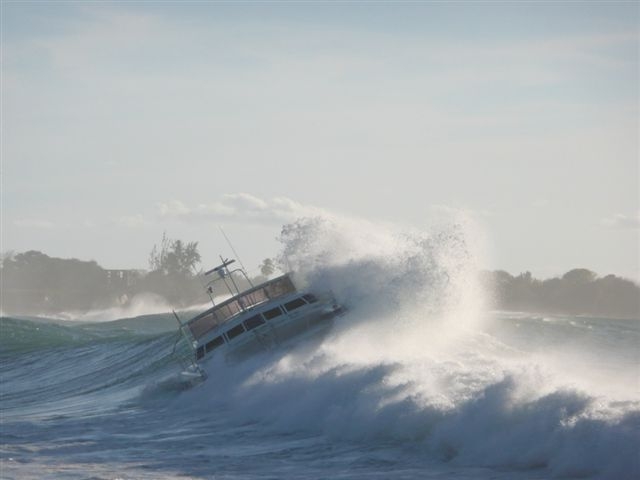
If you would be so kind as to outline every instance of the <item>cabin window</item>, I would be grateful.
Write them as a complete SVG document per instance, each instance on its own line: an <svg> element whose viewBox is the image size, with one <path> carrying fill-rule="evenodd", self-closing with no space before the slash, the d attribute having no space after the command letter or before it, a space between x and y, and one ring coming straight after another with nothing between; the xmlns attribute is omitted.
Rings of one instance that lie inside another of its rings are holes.
<svg viewBox="0 0 640 480"><path fill-rule="evenodd" d="M189 322L189 328L194 338L199 339L205 334L212 329L217 325L217 321L216 317L214 313L207 313L195 318Z"/></svg>
<svg viewBox="0 0 640 480"><path fill-rule="evenodd" d="M275 279L271 281L264 287L267 295L270 298L276 298L283 295L294 292L296 291L295 287L292 282L289 276L286 275L279 278Z"/></svg>
<svg viewBox="0 0 640 480"><path fill-rule="evenodd" d="M308 302L306 303L314 303L318 301L317 297L315 295L311 294L307 294L302 297Z"/></svg>
<svg viewBox="0 0 640 480"><path fill-rule="evenodd" d="M301 298L297 298L293 300L284 304L285 307L287 311L291 311L301 307L305 305L307 303Z"/></svg>
<svg viewBox="0 0 640 480"><path fill-rule="evenodd" d="M229 303L221 305L216 312L217 316L223 321L233 316L242 311L242 308L238 300L234 300Z"/></svg>
<svg viewBox="0 0 640 480"><path fill-rule="evenodd" d="M208 342L205 346L206 352L209 352L220 346L224 344L224 340L222 336L219 336Z"/></svg>
<svg viewBox="0 0 640 480"><path fill-rule="evenodd" d="M201 346L197 348L196 353L196 359L198 360L204 357L205 353L205 351L204 346Z"/></svg>
<svg viewBox="0 0 640 480"><path fill-rule="evenodd" d="M260 315L256 315L248 319L243 322L245 327L247 331L251 330L265 323L265 322L261 317Z"/></svg>
<svg viewBox="0 0 640 480"><path fill-rule="evenodd" d="M240 324L232 328L226 332L228 339L232 339L245 332L244 325Z"/></svg>
<svg viewBox="0 0 640 480"><path fill-rule="evenodd" d="M263 315L265 319L270 320L279 316L282 315L282 311L280 307L276 307L276 308L271 309L264 312Z"/></svg>
<svg viewBox="0 0 640 480"><path fill-rule="evenodd" d="M257 305L258 304L267 301L268 299L265 289L259 289L248 294L245 294L242 298L245 303L246 308Z"/></svg>

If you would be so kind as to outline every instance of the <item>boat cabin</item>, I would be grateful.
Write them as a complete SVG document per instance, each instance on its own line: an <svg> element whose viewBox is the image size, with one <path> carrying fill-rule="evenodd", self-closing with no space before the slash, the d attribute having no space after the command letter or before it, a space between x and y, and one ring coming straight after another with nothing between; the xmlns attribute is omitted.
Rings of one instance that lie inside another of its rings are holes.
<svg viewBox="0 0 640 480"><path fill-rule="evenodd" d="M316 294L297 290L288 273L240 292L227 267L232 261L224 260L221 266L211 270L207 274L217 272L219 277L215 280L223 280L232 296L208 309L184 323L180 323L183 333L191 338L196 363L221 347L225 347L227 354L239 355L273 347L294 336L327 324L326 320L333 317L341 311L330 293ZM243 270L238 269L245 277L250 282Z"/></svg>

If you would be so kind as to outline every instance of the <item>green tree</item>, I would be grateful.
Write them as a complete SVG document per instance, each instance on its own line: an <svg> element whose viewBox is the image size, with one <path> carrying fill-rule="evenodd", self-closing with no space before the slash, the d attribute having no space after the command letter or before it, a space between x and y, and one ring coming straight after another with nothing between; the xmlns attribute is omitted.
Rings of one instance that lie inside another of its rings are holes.
<svg viewBox="0 0 640 480"><path fill-rule="evenodd" d="M595 272L582 268L578 268L570 271L566 273L562 276L562 280L568 283L579 285L583 285L588 284L596 280L597 276Z"/></svg>
<svg viewBox="0 0 640 480"><path fill-rule="evenodd" d="M149 267L150 271L137 285L137 293L150 292L162 296L170 303L176 306L183 306L190 305L199 300L203 293L202 285L195 275L196 266L200 263L201 259L197 242L190 242L186 243L181 240L170 239L164 232L160 244L154 245L149 256Z"/></svg>
<svg viewBox="0 0 640 480"><path fill-rule="evenodd" d="M269 258L265 258L259 268L260 268L261 273L266 277L270 277L269 276L274 273L275 269L274 261Z"/></svg>
<svg viewBox="0 0 640 480"><path fill-rule="evenodd" d="M83 261L76 259L66 259L51 257L41 252L32 250L23 253L4 255L0 269L0 276L2 280L2 309L6 312L26 313L57 312L65 310L85 310L103 306L112 300L108 291L107 273L94 261Z"/></svg>
<svg viewBox="0 0 640 480"><path fill-rule="evenodd" d="M160 245L154 245L149 258L149 266L151 271L156 272L161 272L166 275L172 275L177 274L185 276L192 276L196 265L200 263L201 257L198 251L198 242L193 242L185 243L180 240L173 240L168 238L165 231L163 235Z"/></svg>

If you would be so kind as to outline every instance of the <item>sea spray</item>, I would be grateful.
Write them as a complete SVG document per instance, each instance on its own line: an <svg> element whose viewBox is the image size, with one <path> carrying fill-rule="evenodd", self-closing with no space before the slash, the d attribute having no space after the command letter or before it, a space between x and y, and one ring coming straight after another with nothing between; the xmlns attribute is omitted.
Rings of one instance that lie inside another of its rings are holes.
<svg viewBox="0 0 640 480"><path fill-rule="evenodd" d="M472 242L477 228L469 219L462 217L429 232L406 230L390 224L376 224L364 220L334 216L304 218L283 228L280 239L284 247L279 258L280 264L296 273L296 280L315 289L332 289L340 301L354 307L375 311L386 310L395 311L399 308L432 312L467 308L471 317L477 317L481 310L482 294L477 282L478 267L481 255L481 246ZM463 323L459 317L457 323Z"/></svg>
<svg viewBox="0 0 640 480"><path fill-rule="evenodd" d="M113 478L263 478L266 472L275 478L405 478L508 479L553 478L634 479L640 477L640 396L637 381L640 322L485 312L476 273L483 256L476 230L457 220L420 232L331 216L293 226L283 246L302 283L333 289L347 309L326 337L311 338L256 355L241 363L227 364L222 356L214 356L204 365L210 378L193 389L180 380L180 365L170 353L177 337L172 314L43 328L39 322L3 318L2 333L14 332L15 345L3 335L1 457L6 478L78 477Z"/></svg>
<svg viewBox="0 0 640 480"><path fill-rule="evenodd" d="M115 306L103 309L97 309L86 311L75 311L63 312L55 316L56 318L66 320L82 322L105 322L125 318L131 318L143 315L160 314L170 312L172 308L166 300L160 295L148 292L135 295L127 304Z"/></svg>
<svg viewBox="0 0 640 480"><path fill-rule="evenodd" d="M477 278L479 255L470 233L460 222L428 232L404 232L397 228L335 218L304 219L284 228L282 262L298 273L296 280L313 288L331 288L348 310L325 340L314 344L304 342L287 351L268 352L240 365L207 365L211 377L201 390L185 394L196 402L205 398L239 422L259 422L266 429L280 432L303 431L327 436L335 441L400 443L422 451L424 455L456 465L508 469L543 469L545 476L591 476L601 478L631 478L638 473L638 398L627 400L622 405L597 393L581 391L560 372L557 364L536 363L536 357L486 328L483 293Z"/></svg>

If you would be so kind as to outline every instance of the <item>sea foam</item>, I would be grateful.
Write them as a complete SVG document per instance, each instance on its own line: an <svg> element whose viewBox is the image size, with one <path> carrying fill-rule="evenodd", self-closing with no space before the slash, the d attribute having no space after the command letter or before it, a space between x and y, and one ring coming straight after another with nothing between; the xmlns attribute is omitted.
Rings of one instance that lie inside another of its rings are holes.
<svg viewBox="0 0 640 480"><path fill-rule="evenodd" d="M524 348L526 338L516 343L499 334L500 326L489 330L483 292L478 276L482 250L469 239L477 238L473 226L457 221L428 232L404 231L398 228L336 218L315 218L300 221L284 228L282 262L297 272L297 281L313 288L331 289L348 311L323 341L303 343L286 352L268 352L239 365L209 364L210 378L202 389L185 394L196 403L205 398L239 421L259 422L276 431L303 431L325 435L338 441L399 443L452 465L522 470L539 469L551 477L580 476L603 478L632 478L640 473L638 459L640 406L637 391L623 397L612 395L605 387L587 390L564 372L561 362L540 362L542 348L533 353Z"/></svg>

